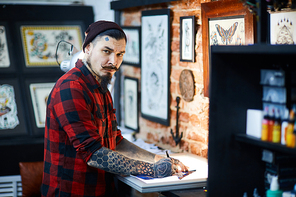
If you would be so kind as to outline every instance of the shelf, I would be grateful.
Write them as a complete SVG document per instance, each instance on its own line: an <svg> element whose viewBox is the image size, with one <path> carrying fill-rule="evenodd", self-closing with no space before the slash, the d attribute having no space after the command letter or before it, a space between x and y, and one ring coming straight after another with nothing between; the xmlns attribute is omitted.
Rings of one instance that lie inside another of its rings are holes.
<svg viewBox="0 0 296 197"><path fill-rule="evenodd" d="M296 45L279 45L261 44L257 44L253 45L235 46L212 46L211 48L211 52L214 53L219 53L224 54L222 53L237 54L264 54L268 55L277 54L275 55L286 54L284 55L296 54Z"/></svg>
<svg viewBox="0 0 296 197"><path fill-rule="evenodd" d="M112 1L111 4L111 9L114 10L121 10L134 7L142 6L146 6L155 4L166 3L173 1L178 1L176 0L136 0L138 1L132 0L119 0L117 1Z"/></svg>
<svg viewBox="0 0 296 197"><path fill-rule="evenodd" d="M276 143L262 141L262 140L255 137L249 136L245 134L236 134L235 136L235 140L239 142L241 142L256 146L273 151L289 154L295 154L296 156L296 149L286 147L286 146L279 144L274 144Z"/></svg>

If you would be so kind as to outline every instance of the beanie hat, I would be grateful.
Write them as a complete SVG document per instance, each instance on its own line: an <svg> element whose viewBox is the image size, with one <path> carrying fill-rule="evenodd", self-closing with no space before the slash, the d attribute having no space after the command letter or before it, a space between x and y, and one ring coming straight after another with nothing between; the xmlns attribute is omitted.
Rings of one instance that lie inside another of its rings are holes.
<svg viewBox="0 0 296 197"><path fill-rule="evenodd" d="M112 29L116 29L124 33L125 34L121 27L117 24L113 22L109 21L99 20L101 21L97 21L89 25L89 26L85 32L85 37L86 35L83 45L83 52L85 48L98 34L99 34L107 30Z"/></svg>

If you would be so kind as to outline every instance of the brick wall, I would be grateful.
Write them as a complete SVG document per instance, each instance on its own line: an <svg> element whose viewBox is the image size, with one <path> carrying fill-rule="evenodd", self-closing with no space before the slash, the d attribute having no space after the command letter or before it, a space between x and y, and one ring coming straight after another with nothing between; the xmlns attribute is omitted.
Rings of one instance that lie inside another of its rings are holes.
<svg viewBox="0 0 296 197"><path fill-rule="evenodd" d="M188 152L205 157L207 158L208 144L208 123L209 99L203 96L203 74L202 51L201 16L201 4L200 0L182 0L169 3L160 4L155 6L131 8L123 11L121 17L121 26L141 26L141 11L143 10L160 9L167 8L171 9L171 64L170 87L170 114L171 118L169 127L145 119L140 116L139 122L140 130L139 134L136 135L137 138L141 138L149 142L154 143L163 148L178 152ZM194 63L188 62L180 62L179 57L180 52L179 48L180 36L180 16L192 16L196 16L196 37L195 50L196 54ZM179 78L180 74L183 69L188 69L193 72L195 83L195 93L193 101L189 102L184 101L182 98L179 87ZM181 143L176 146L176 145L171 135L170 130L176 131L176 98L177 96L181 97L179 116L179 132L183 132L183 137ZM123 76L137 77L140 81L141 73L140 68L138 68L126 65L122 65L121 70Z"/></svg>

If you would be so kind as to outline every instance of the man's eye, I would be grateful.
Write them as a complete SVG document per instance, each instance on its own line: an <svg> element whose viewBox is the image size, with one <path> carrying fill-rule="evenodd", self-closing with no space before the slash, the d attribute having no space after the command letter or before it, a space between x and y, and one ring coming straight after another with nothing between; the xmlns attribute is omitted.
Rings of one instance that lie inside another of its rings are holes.
<svg viewBox="0 0 296 197"><path fill-rule="evenodd" d="M105 50L103 50L103 52L109 54L110 52L111 51Z"/></svg>

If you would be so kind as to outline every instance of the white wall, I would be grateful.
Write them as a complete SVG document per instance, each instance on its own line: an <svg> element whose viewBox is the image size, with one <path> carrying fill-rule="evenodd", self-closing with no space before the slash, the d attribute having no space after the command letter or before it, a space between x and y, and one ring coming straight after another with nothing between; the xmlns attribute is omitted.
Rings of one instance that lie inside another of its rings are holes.
<svg viewBox="0 0 296 197"><path fill-rule="evenodd" d="M17 4L50 4L48 5L56 4L60 5L60 4L64 5L63 4L68 5L73 3L74 2L81 4L87 5L89 6L93 6L94 13L95 17L94 19L95 21L100 20L105 20L114 21L114 11L110 9L110 4L111 0L0 0L0 3Z"/></svg>
<svg viewBox="0 0 296 197"><path fill-rule="evenodd" d="M110 4L111 0L84 0L84 4L86 5L93 6L94 10L95 19L94 19L95 21L100 20L105 20L114 21L114 11L110 9Z"/></svg>

